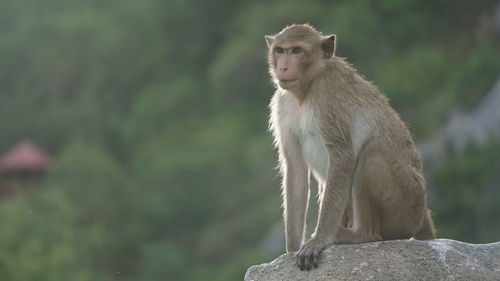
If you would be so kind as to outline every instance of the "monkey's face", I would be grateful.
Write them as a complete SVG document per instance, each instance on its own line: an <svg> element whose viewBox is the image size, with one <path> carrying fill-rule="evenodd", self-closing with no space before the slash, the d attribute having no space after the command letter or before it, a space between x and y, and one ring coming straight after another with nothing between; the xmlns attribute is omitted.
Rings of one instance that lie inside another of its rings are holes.
<svg viewBox="0 0 500 281"><path fill-rule="evenodd" d="M303 42L281 42L277 40L269 46L269 53L270 71L276 83L281 88L293 92L300 92L307 83L308 72L310 72L311 65L310 58L313 57L317 57L312 46Z"/></svg>
<svg viewBox="0 0 500 281"><path fill-rule="evenodd" d="M325 37L308 25L293 25L286 28L275 36L265 36L269 52L268 58L270 69L270 73L275 83L281 88L296 94L302 92L308 88L308 86L322 65L321 61L325 59L329 59L333 56L334 48L335 36L331 35Z"/></svg>
<svg viewBox="0 0 500 281"><path fill-rule="evenodd" d="M305 55L305 47L300 45L284 45L277 45L273 47L272 51L275 58L275 63L274 70L277 81L280 87L286 90L293 90L301 84L301 79L303 76L303 67Z"/></svg>

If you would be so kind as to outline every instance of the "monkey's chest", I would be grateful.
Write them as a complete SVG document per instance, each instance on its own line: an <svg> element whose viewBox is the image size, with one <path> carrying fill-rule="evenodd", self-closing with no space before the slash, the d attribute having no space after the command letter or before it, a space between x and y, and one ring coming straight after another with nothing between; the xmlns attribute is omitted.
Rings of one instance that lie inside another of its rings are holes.
<svg viewBox="0 0 500 281"><path fill-rule="evenodd" d="M299 142L304 160L307 165L310 172L314 175L318 182L325 182L329 165L329 153L318 126L318 122L315 115L312 111L304 110L299 117L299 121L294 131Z"/></svg>
<svg viewBox="0 0 500 281"><path fill-rule="evenodd" d="M309 129L299 131L298 137L300 142L304 159L309 169L315 177L319 182L325 182L328 168L329 161L328 152L325 144L320 135L319 130Z"/></svg>
<svg viewBox="0 0 500 281"><path fill-rule="evenodd" d="M318 119L311 105L306 100L301 107L295 98L290 94L279 96L280 100L272 105L272 113L271 117L276 129L282 137L286 138L291 137L297 140L299 147L294 146L289 149L299 149L306 164L310 172L314 175L318 182L325 183L327 176L327 172L331 164L328 151L324 140L320 132Z"/></svg>

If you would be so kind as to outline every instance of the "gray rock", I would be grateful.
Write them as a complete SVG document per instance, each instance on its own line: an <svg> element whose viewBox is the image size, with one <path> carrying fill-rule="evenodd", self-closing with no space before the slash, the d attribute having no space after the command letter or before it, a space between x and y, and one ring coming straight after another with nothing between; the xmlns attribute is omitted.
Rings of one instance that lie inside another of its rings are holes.
<svg viewBox="0 0 500 281"><path fill-rule="evenodd" d="M296 265L293 254L285 254L270 263L253 266L249 268L245 276L245 281L308 281L353 280L489 280L500 281L500 242L488 244L472 244L446 239L437 239L428 241L406 240L399 240L350 245L333 245L323 251L318 268L310 271L300 271Z"/></svg>

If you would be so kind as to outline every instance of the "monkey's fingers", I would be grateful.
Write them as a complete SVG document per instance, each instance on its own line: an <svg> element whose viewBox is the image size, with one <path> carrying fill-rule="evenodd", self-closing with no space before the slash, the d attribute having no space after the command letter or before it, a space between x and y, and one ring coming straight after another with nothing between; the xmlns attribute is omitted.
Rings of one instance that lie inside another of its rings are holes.
<svg viewBox="0 0 500 281"><path fill-rule="evenodd" d="M303 248L297 252L296 259L296 263L301 271L305 270L306 269L305 265L306 261L306 257L303 251L304 250Z"/></svg>
<svg viewBox="0 0 500 281"><path fill-rule="evenodd" d="M319 252L315 252L314 254L313 252L313 256L312 263L314 268L317 268L319 263Z"/></svg>
<svg viewBox="0 0 500 281"><path fill-rule="evenodd" d="M310 270L314 268L317 268L319 263L319 257L321 250L321 249L317 247L313 247L310 251L308 255L307 260L308 261L306 266L307 270Z"/></svg>
<svg viewBox="0 0 500 281"><path fill-rule="evenodd" d="M306 270L308 271L312 269L313 267L313 263L314 255L315 254L311 253L307 256L306 261Z"/></svg>
<svg viewBox="0 0 500 281"><path fill-rule="evenodd" d="M297 266L298 264L300 270L306 270L308 271L312 269L314 265L314 261L315 257L314 256L314 252L315 252L313 247L309 247L305 246L301 248L301 249L297 254Z"/></svg>
<svg viewBox="0 0 500 281"><path fill-rule="evenodd" d="M304 254L304 250L302 247L297 253L296 258L296 262L298 266L301 271L305 270L305 258L306 258Z"/></svg>

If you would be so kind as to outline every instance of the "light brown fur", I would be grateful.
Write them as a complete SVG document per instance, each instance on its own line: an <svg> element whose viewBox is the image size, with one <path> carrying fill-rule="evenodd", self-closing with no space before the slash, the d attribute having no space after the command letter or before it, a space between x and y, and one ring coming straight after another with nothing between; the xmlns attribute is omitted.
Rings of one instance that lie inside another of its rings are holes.
<svg viewBox="0 0 500 281"><path fill-rule="evenodd" d="M431 239L435 237L435 231L429 211L426 207L426 186L419 157L409 131L378 88L358 74L354 68L343 59L333 56L335 36L324 36L309 25L292 25L274 36L265 36L269 49L270 73L278 88L272 99L270 124L280 156L280 164L283 176L284 214L287 252L297 251L297 263L300 268L308 270L318 265L319 254L329 243L357 243L393 239ZM309 240L304 243L304 230L309 194L308 177L311 173L318 179L320 192L319 197L320 208L315 232ZM291 50L297 46L301 48L301 52Z"/></svg>

